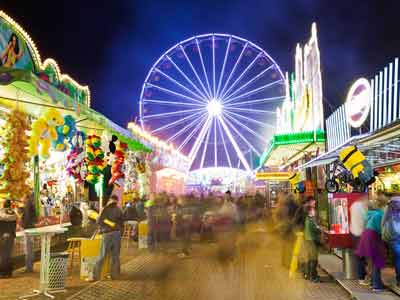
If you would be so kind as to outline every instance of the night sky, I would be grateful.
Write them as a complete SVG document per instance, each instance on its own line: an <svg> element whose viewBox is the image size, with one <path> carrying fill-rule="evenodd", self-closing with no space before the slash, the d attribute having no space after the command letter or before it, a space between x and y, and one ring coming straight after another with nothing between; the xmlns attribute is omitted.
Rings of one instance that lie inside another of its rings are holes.
<svg viewBox="0 0 400 300"><path fill-rule="evenodd" d="M309 0L266 0L252 1L235 0L225 1L211 0L189 1L153 0L131 1L118 0L112 1L52 1L0 0L0 8L12 17L32 36L43 58L52 57L60 64L63 73L67 73L82 84L88 84L91 90L93 107L123 126L138 115L138 101L142 84L148 71L162 53L176 43L194 35L212 32L229 33L242 37L254 42L263 48L274 58L284 71L293 71L295 43L308 41L312 21L317 21L322 62L324 91L327 110L343 102L351 82L361 76L371 77L399 54L400 44L399 17L400 1L376 0L317 1Z"/></svg>

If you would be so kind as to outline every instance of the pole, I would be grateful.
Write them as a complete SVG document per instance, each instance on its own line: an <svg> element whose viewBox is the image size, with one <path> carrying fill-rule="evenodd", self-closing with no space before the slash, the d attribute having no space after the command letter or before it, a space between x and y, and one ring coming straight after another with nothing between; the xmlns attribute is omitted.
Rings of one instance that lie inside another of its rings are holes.
<svg viewBox="0 0 400 300"><path fill-rule="evenodd" d="M34 181L34 200L36 212L37 217L38 216L40 216L40 206L41 208L40 199L40 179L39 174L40 176L39 169L39 156L35 154L33 163Z"/></svg>

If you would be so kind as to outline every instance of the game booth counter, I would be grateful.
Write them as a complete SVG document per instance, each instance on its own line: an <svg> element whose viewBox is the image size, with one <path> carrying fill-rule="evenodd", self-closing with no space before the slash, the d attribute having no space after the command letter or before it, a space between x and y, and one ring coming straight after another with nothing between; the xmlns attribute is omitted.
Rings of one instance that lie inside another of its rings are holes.
<svg viewBox="0 0 400 300"><path fill-rule="evenodd" d="M351 219L350 208L353 203L363 197L374 198L378 192L383 192L388 196L398 193L399 184L400 140L399 130L400 126L399 83L398 57L371 79L361 78L357 80L351 85L345 102L326 119L327 137L327 152L323 153L299 167L299 169L308 169L323 166L325 170L325 186L328 196L325 200L329 206L328 225L326 229L327 243L332 249L348 249L352 247L347 225ZM336 251L340 257L340 252Z"/></svg>

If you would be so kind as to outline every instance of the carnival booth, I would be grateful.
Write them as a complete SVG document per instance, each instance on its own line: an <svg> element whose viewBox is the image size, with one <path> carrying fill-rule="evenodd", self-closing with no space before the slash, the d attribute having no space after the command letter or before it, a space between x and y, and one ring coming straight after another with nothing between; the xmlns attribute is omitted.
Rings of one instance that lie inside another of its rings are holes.
<svg viewBox="0 0 400 300"><path fill-rule="evenodd" d="M256 178L264 178L267 188L267 195L272 193L271 187L282 181L290 182L291 190L298 194L315 195L320 185L318 178L318 170L307 172L297 171L298 166L325 151L325 133L323 123L323 110L322 87L320 63L316 24L314 23L311 30L311 37L307 44L302 48L298 45L296 49L295 60L295 72L286 75L286 97L281 107L277 109L277 117L276 132L260 158L259 167ZM289 180L291 178L297 180Z"/></svg>

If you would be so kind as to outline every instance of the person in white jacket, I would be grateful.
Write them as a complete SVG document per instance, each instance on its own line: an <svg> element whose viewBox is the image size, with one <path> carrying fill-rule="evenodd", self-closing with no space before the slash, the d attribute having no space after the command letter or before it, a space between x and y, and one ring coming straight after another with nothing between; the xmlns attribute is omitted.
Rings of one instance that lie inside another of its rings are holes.
<svg viewBox="0 0 400 300"><path fill-rule="evenodd" d="M350 233L352 238L353 244L353 252L357 248L360 238L364 230L365 226L365 219L368 209L368 198L364 197L357 201L352 204L350 208ZM354 256L356 260L357 272L357 276L360 284L369 284L369 280L365 280L366 274L366 262L364 258L356 256Z"/></svg>

